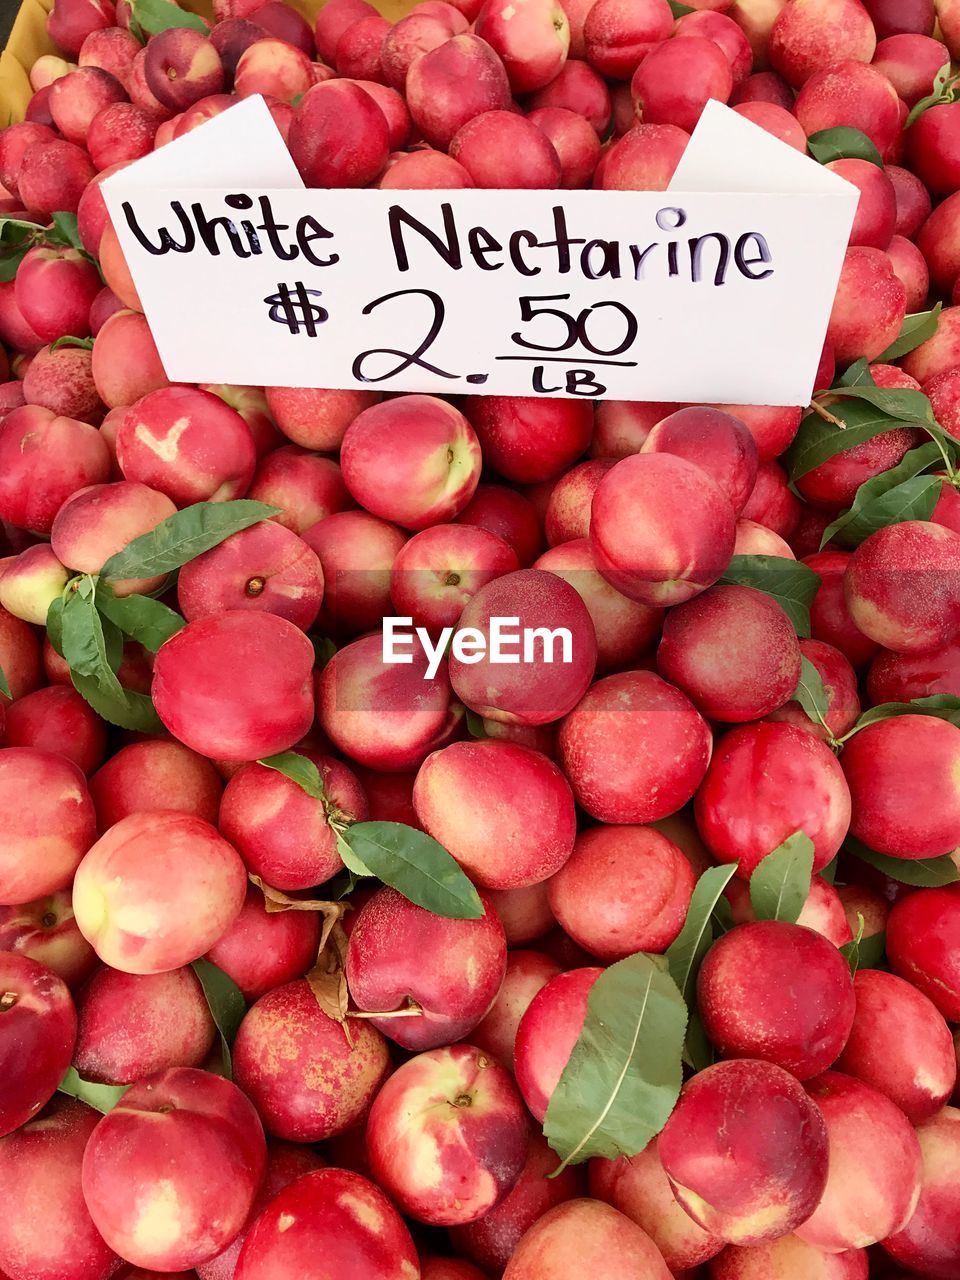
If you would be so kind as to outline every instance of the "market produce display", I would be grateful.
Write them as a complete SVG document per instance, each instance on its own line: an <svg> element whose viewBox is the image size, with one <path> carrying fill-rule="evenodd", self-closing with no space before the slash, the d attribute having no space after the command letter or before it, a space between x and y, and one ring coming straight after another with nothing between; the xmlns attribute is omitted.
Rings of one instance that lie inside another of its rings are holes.
<svg viewBox="0 0 960 1280"><path fill-rule="evenodd" d="M960 1280L960 223L960 0L442 0L420 0L394 22L364 0L330 0L309 18L280 0L216 0L203 16L163 0L54 0L24 115L0 130L0 1078L0 1280ZM104 178L259 93L308 187L665 190L707 101L716 99L854 185L861 194L810 405L795 407L169 384L99 187Z"/></svg>

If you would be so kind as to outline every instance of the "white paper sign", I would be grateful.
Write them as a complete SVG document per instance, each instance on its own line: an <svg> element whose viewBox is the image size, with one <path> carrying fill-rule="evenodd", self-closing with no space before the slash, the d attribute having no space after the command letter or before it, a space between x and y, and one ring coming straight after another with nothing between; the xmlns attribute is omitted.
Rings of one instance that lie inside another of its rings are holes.
<svg viewBox="0 0 960 1280"><path fill-rule="evenodd" d="M306 190L276 175L292 163L278 138L264 129L256 150L239 127L258 113L246 102L114 176L102 189L170 380L481 394L609 397L640 400L800 404L809 400L857 200L856 189L722 106L704 113L671 192ZM216 170L204 166L212 147L218 158ZM761 190L758 168L771 175Z"/></svg>

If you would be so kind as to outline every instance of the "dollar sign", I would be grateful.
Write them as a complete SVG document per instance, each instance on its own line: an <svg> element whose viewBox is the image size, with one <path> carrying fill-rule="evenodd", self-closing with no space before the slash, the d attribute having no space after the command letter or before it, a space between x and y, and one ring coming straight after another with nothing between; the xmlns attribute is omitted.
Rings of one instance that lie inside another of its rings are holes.
<svg viewBox="0 0 960 1280"><path fill-rule="evenodd" d="M269 318L273 321L286 325L292 334L304 332L311 337L317 337L317 326L329 319L329 314L325 308L312 302L311 298L321 296L322 291L306 288L303 283L298 281L292 287L282 283L277 284L277 292L268 296L263 300L269 307Z"/></svg>

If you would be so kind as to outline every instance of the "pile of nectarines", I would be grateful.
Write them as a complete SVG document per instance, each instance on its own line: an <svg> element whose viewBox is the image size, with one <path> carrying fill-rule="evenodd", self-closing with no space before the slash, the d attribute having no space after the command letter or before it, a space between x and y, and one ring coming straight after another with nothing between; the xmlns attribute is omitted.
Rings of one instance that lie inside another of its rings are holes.
<svg viewBox="0 0 960 1280"><path fill-rule="evenodd" d="M366 0L328 0L312 23L283 0L216 0L204 19L163 0L54 0L26 114L0 136L0 1280L857 1280L960 1279L960 187L960 0L571 0L421 0L393 23ZM307 186L665 190L706 102L715 98L854 184L861 195L810 405L791 408L169 384L99 188L102 179L255 94L262 94Z"/></svg>

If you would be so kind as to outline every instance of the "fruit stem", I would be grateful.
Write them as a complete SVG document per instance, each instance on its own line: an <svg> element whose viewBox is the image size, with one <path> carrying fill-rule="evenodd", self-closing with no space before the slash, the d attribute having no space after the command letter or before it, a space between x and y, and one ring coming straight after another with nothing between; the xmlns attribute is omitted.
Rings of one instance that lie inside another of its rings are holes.
<svg viewBox="0 0 960 1280"><path fill-rule="evenodd" d="M18 997L16 992L8 991L0 995L0 1012L5 1012L14 1006L17 1002Z"/></svg>
<svg viewBox="0 0 960 1280"><path fill-rule="evenodd" d="M422 1016L423 1010L417 1003L411 1002L407 1007L398 1010L381 1012L371 1011L348 1011L346 1015L348 1018L363 1019L389 1019Z"/></svg>
<svg viewBox="0 0 960 1280"><path fill-rule="evenodd" d="M815 400L811 400L809 407L824 420L842 429L846 429L846 424L841 420L832 414Z"/></svg>

